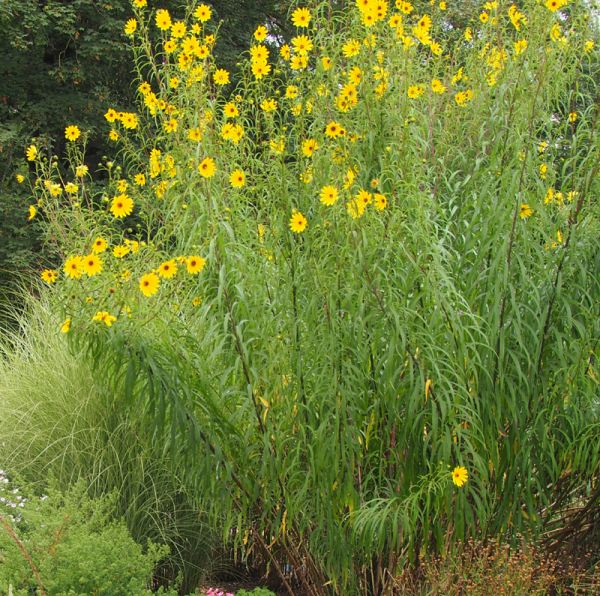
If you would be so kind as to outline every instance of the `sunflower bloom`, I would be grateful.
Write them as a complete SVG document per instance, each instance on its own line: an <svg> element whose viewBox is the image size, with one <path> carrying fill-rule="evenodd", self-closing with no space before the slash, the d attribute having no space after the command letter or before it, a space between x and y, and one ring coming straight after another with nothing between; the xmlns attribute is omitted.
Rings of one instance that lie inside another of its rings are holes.
<svg viewBox="0 0 600 596"><path fill-rule="evenodd" d="M297 27L301 28L308 27L311 19L311 15L310 11L306 8L302 7L303 8L297 8L292 14L292 23Z"/></svg>
<svg viewBox="0 0 600 596"><path fill-rule="evenodd" d="M213 80L215 84L220 86L227 85L230 81L230 75L228 71L221 68L216 70L213 76Z"/></svg>
<svg viewBox="0 0 600 596"><path fill-rule="evenodd" d="M92 247L92 252L97 253L95 254L100 254L106 250L108 246L108 242L102 237L97 237L94 241Z"/></svg>
<svg viewBox="0 0 600 596"><path fill-rule="evenodd" d="M27 161L33 161L37 158L38 153L37 149L35 145L31 145L27 147L26 152L26 157Z"/></svg>
<svg viewBox="0 0 600 596"><path fill-rule="evenodd" d="M98 311L91 320L104 323L107 327L111 327L112 325L117 319L115 316L106 311Z"/></svg>
<svg viewBox="0 0 600 596"><path fill-rule="evenodd" d="M159 276L165 279L169 279L175 276L178 269L175 260L171 259L171 260L164 262L159 266L158 271Z"/></svg>
<svg viewBox="0 0 600 596"><path fill-rule="evenodd" d="M157 293L160 285L160 279L158 275L154 273L151 273L144 275L140 278L139 285L140 290L146 297L150 297Z"/></svg>
<svg viewBox="0 0 600 596"><path fill-rule="evenodd" d="M76 126L75 125L71 125L65 128L65 138L70 141L75 141L80 137L81 133L80 129Z"/></svg>
<svg viewBox="0 0 600 596"><path fill-rule="evenodd" d="M521 219L525 219L529 217L533 214L534 211L528 204L524 203L520 206L519 216Z"/></svg>
<svg viewBox="0 0 600 596"><path fill-rule="evenodd" d="M41 272L40 276L43 281L49 284L51 284L55 282L58 276L57 270L45 269Z"/></svg>
<svg viewBox="0 0 600 596"><path fill-rule="evenodd" d="M171 17L167 9L163 9L157 10L155 19L156 25L160 30L166 31L170 29L172 25Z"/></svg>
<svg viewBox="0 0 600 596"><path fill-rule="evenodd" d="M90 277L94 276L102 271L102 262L100 258L96 254L92 253L87 255L81 259L81 269Z"/></svg>
<svg viewBox="0 0 600 596"><path fill-rule="evenodd" d="M128 195L124 194L121 194L114 197L110 209L111 213L117 218L124 218L132 213L134 204L132 199Z"/></svg>
<svg viewBox="0 0 600 596"><path fill-rule="evenodd" d="M80 278L83 272L81 261L83 259L79 256L73 256L68 258L64 265L63 270L67 277L72 279L76 279Z"/></svg>
<svg viewBox="0 0 600 596"><path fill-rule="evenodd" d="M201 4L195 9L194 14L195 19L203 23L209 21L212 15L211 8L205 4Z"/></svg>
<svg viewBox="0 0 600 596"><path fill-rule="evenodd" d="M245 184L245 174L241 169L236 169L231 173L229 181L230 181L230 185L234 188L242 188Z"/></svg>
<svg viewBox="0 0 600 596"><path fill-rule="evenodd" d="M339 193L337 188L331 185L327 185L322 188L320 194L320 202L326 206L330 206L334 205L337 201L339 197Z"/></svg>
<svg viewBox="0 0 600 596"><path fill-rule="evenodd" d="M468 472L466 468L461 466L456 466L451 473L452 480L455 485L460 488L467 482L468 478Z"/></svg>
<svg viewBox="0 0 600 596"><path fill-rule="evenodd" d="M186 264L187 272L194 275L200 273L204 268L206 263L206 259L200 256L190 256L185 260Z"/></svg>
<svg viewBox="0 0 600 596"><path fill-rule="evenodd" d="M124 33L129 36L133 35L137 29L137 20L133 18L127 20L124 29Z"/></svg>
<svg viewBox="0 0 600 596"><path fill-rule="evenodd" d="M210 178L215 174L216 170L216 165L213 159L207 156L198 166L198 170L201 176L205 178Z"/></svg>
<svg viewBox="0 0 600 596"><path fill-rule="evenodd" d="M307 220L305 216L299 211L294 211L290 219L289 224L290 230L295 233L299 234L305 231L307 224Z"/></svg>

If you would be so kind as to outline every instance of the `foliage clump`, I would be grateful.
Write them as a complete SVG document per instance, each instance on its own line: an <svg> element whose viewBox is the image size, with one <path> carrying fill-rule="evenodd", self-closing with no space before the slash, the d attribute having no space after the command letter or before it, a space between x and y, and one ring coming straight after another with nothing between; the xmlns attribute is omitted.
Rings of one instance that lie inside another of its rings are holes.
<svg viewBox="0 0 600 596"><path fill-rule="evenodd" d="M125 112L106 106L107 133L119 147L118 160L105 163L108 185L102 193L89 192L93 173L85 163L86 129L68 126L65 164L37 159L38 146L30 146L34 216L44 217L64 256L61 267L40 272L61 322L54 327L71 350L95 361L100 384L109 392L116 386L152 431L153 444L171 456L175 470L197 502L241 553L277 573L284 587L322 594L327 586L341 594L385 591L396 568L424 551L443 552L464 539L533 534L564 522L563 511L574 505L586 511L598 497L598 309L600 303L596 23L583 2L525 2L518 6L489 2L460 20L446 5L361 0L339 11L329 2L300 5L290 14L296 32L288 44L261 25L254 31L236 83L212 53L216 40L209 5L191 3L184 19L136 0L127 25L138 74L139 110Z"/></svg>
<svg viewBox="0 0 600 596"><path fill-rule="evenodd" d="M34 588L40 594L65 595L70 594L129 595L151 594L153 572L158 562L169 554L169 548L149 542L145 550L135 542L123 521L113 519L114 495L92 500L88 498L84 483L77 483L64 493L51 486L45 495L37 496L20 487L16 487L2 474L0 482L0 586L4 593L29 594Z"/></svg>

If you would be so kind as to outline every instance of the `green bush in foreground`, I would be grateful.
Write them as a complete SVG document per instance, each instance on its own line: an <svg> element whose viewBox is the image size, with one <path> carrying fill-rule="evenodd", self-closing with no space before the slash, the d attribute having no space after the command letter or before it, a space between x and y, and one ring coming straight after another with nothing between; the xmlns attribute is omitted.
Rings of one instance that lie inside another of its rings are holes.
<svg viewBox="0 0 600 596"><path fill-rule="evenodd" d="M28 302L26 317L20 316L18 332L7 337L0 347L0 461L6 469L17 471L20 477L39 491L44 489L48 476L53 477L56 487L68 492L70 484L82 480L93 497L113 492L114 513L125 521L132 536L141 544L151 541L168 545L171 551L156 572L163 581L173 580L181 572L183 589L191 591L215 564L209 560L215 534L207 527L205 517L196 506L182 482L172 471L168 456L151 445L151 432L142 416L124 406L124 394L115 386L109 391L104 389L102 376L96 377L92 362L83 354L72 354L63 336L52 333L56 324L51 309L42 301Z"/></svg>
<svg viewBox="0 0 600 596"><path fill-rule="evenodd" d="M46 495L38 497L3 481L0 485L0 591L6 593L11 585L14 594L28 594L33 589L53 596L72 595L124 596L149 594L154 570L158 562L169 554L169 548L148 542L145 554L140 545L133 540L124 522L113 520L114 496L91 500L87 497L85 484L80 482L64 494L51 487Z"/></svg>

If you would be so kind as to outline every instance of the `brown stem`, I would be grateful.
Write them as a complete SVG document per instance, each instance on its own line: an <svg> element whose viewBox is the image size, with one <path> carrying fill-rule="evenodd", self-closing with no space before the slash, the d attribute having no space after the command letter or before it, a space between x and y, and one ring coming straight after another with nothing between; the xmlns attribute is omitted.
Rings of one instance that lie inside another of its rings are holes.
<svg viewBox="0 0 600 596"><path fill-rule="evenodd" d="M525 169L530 143L528 143L525 152L525 154L520 171L516 194L517 198L514 209L507 253L506 258L506 268L507 284L511 265L516 232L516 226L520 210L520 205L519 194L522 187ZM508 292L504 291L502 296L497 337L495 350L496 356L494 367L493 380L493 385L495 388L497 382L500 365L500 348L506 309L507 296ZM546 59L543 64L544 69L539 78L531 106L531 111L529 121L528 139L531 140L533 133L533 126L538 96L543 82L546 66Z"/></svg>
<svg viewBox="0 0 600 596"><path fill-rule="evenodd" d="M294 596L294 592L292 588L286 578L280 566L262 537L259 532L258 532L253 528L252 532L266 554L274 566L286 590L290 596Z"/></svg>
<svg viewBox="0 0 600 596"><path fill-rule="evenodd" d="M46 596L46 594L39 571L32 558L22 541L20 540L10 522L0 513L0 525L2 525L6 532L18 548L31 569L37 584L41 596Z"/></svg>

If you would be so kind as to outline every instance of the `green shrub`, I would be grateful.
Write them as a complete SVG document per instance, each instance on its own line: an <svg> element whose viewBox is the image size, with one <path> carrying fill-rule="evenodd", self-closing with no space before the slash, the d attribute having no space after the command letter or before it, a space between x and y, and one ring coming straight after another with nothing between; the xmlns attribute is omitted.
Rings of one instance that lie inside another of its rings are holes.
<svg viewBox="0 0 600 596"><path fill-rule="evenodd" d="M39 497L8 484L1 487L0 515L2 515L2 530L0 534L0 586L3 592L11 585L17 592L25 594L34 587L53 595L86 595L93 594L111 596L149 594L155 566L170 553L168 547L149 542L145 553L140 545L135 542L122 519L114 522L115 495L93 500L88 498L85 484L80 482L64 493L50 487L46 495Z"/></svg>
<svg viewBox="0 0 600 596"><path fill-rule="evenodd" d="M7 469L14 470L29 483L42 488L49 476L54 477L57 486L66 491L73 482L84 481L92 497L114 492L115 512L124 519L133 537L141 544L151 541L169 545L171 553L162 563L157 573L161 580L171 581L181 572L183 589L191 590L213 565L209 557L214 541L213 532L207 527L205 517L195 505L186 488L172 470L167 456L151 445L151 433L141 415L125 406L123 393L114 386L109 390L103 382L101 371L94 371L94 364L84 354L71 352L64 335L54 333L56 321L49 304L42 301L28 301L27 314L15 317L21 323L17 332L6 334L0 348L0 460Z"/></svg>

